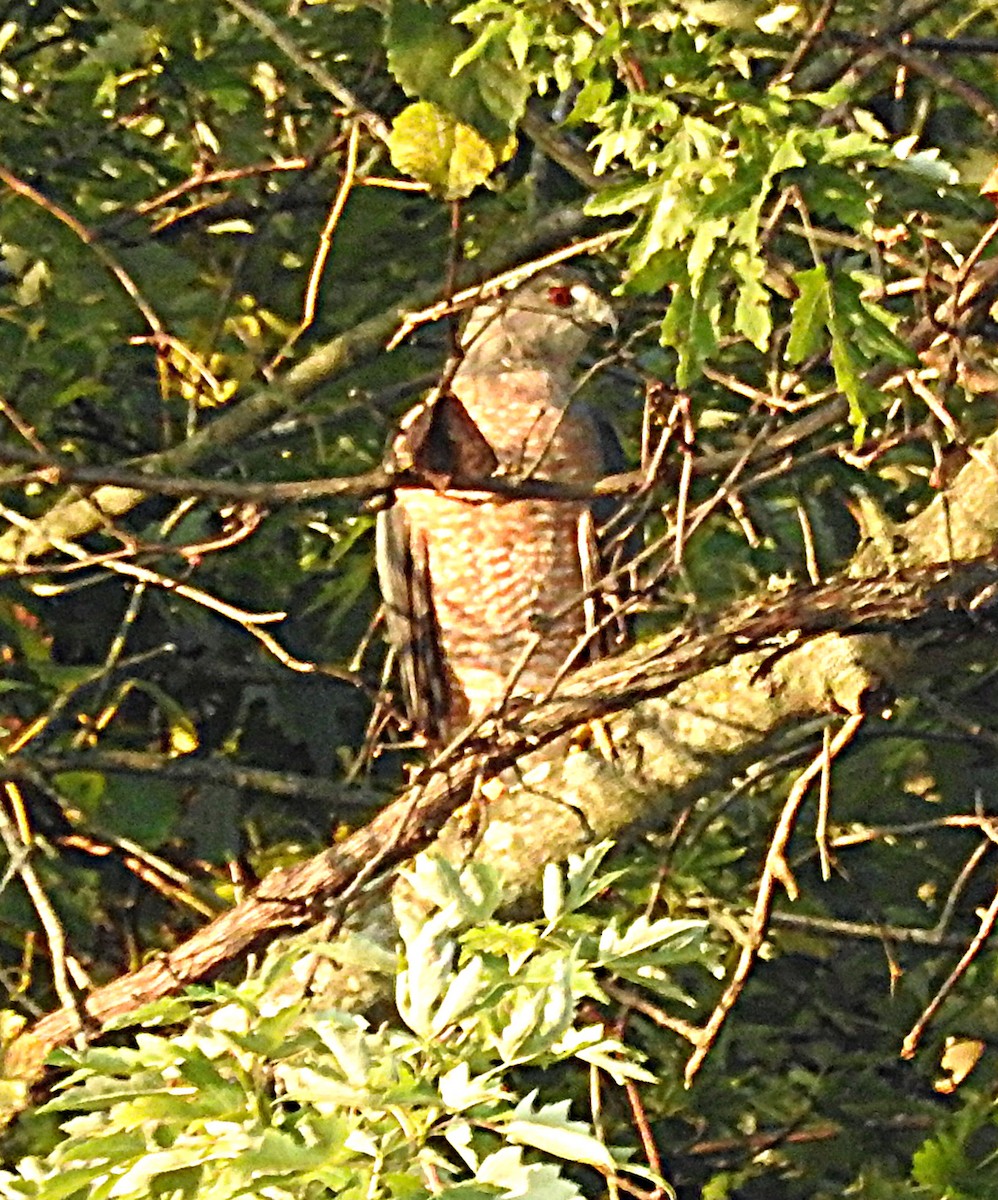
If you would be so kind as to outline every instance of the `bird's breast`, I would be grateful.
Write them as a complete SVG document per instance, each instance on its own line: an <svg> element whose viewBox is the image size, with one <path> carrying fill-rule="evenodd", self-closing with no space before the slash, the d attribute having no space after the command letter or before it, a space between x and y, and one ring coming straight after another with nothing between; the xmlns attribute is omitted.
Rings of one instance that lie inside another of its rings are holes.
<svg viewBox="0 0 998 1200"><path fill-rule="evenodd" d="M472 715L488 710L501 696L511 671L524 665L517 686L527 691L549 684L585 630L579 525L586 508L584 503L525 500L476 502L422 489L398 489L396 503L403 506L412 534L424 546L441 649L468 700Z"/></svg>

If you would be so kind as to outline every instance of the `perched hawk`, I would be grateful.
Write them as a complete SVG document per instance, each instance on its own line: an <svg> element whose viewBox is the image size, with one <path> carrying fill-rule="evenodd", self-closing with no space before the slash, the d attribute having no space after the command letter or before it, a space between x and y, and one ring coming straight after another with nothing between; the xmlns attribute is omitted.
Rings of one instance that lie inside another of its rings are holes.
<svg viewBox="0 0 998 1200"><path fill-rule="evenodd" d="M402 422L390 459L438 486L397 488L393 506L378 515L377 560L390 640L398 655L404 704L415 726L430 738L446 738L495 707L509 692L538 694L550 684L588 629L585 596L599 579L589 501L500 498L489 494L446 491L451 480L499 475L516 480L529 478L585 485L608 471L599 424L574 398L573 371L595 326L615 323L608 303L576 272L552 269L473 309L461 338L462 358L447 387L429 406L416 406Z"/></svg>

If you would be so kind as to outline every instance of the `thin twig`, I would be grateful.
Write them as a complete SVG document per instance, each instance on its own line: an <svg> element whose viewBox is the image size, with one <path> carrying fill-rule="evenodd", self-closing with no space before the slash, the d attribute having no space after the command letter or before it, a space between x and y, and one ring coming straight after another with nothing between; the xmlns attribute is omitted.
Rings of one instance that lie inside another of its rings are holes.
<svg viewBox="0 0 998 1200"><path fill-rule="evenodd" d="M38 438L34 427L27 423L6 400L0 397L0 412L37 453L45 455L47 452L45 447Z"/></svg>
<svg viewBox="0 0 998 1200"><path fill-rule="evenodd" d="M633 1080L625 1078L624 1087L634 1123L637 1129L649 1168L656 1177L662 1178L662 1166L661 1159L651 1126L638 1089ZM653 1195L664 1196L664 1190L657 1190Z"/></svg>
<svg viewBox="0 0 998 1200"><path fill-rule="evenodd" d="M389 128L382 118L364 106L351 90L315 60L307 55L267 14L246 0L224 0L278 48L299 69L325 90L347 109L347 114L358 117L380 141L387 142L389 135Z"/></svg>
<svg viewBox="0 0 998 1200"><path fill-rule="evenodd" d="M902 1044L901 1057L908 1059L913 1057L924 1033L929 1024L957 983L977 956L990 936L998 919L998 892L996 892L988 908L981 918L978 931L949 975L930 1002L923 1011Z"/></svg>
<svg viewBox="0 0 998 1200"><path fill-rule="evenodd" d="M818 850L821 873L823 881L828 882L831 877L831 861L828 846L828 820L830 793L831 765L831 729L827 725L822 732L822 769L820 779L817 816L815 830L815 840Z"/></svg>
<svg viewBox="0 0 998 1200"><path fill-rule="evenodd" d="M998 110L984 91L961 79L946 68L900 42L885 43L879 40L870 49L870 53L879 58L891 58L929 79L940 88L956 96L984 121L992 133L998 132Z"/></svg>
<svg viewBox="0 0 998 1200"><path fill-rule="evenodd" d="M803 61L821 37L837 5L838 0L826 0L815 17L810 26L784 66L773 82L778 85L787 85L792 81Z"/></svg>
<svg viewBox="0 0 998 1200"><path fill-rule="evenodd" d="M349 135L346 162L337 192L320 235L306 287L301 321L268 366L268 372L273 373L286 358L299 339L314 322L318 295L331 247L334 233L339 223L347 201L355 181L361 125L359 121L353 121Z"/></svg>
<svg viewBox="0 0 998 1200"><path fill-rule="evenodd" d="M157 475L126 468L78 465L52 455L21 447L0 445L0 462L32 467L32 477L50 484L75 483L83 485L115 487L180 498L194 496L268 507L289 504L305 504L341 496L369 501L398 487L433 488L432 481L382 468L351 476L275 483L244 484L206 477ZM514 480L500 476L452 480L447 492L476 492L517 499L583 500L641 490L647 484L644 472L635 471L607 476L592 485L578 486L530 477Z"/></svg>
<svg viewBox="0 0 998 1200"><path fill-rule="evenodd" d="M279 172L300 171L309 168L310 160L302 155L235 168L219 169L208 171L203 163L198 163L189 178L154 197L137 204L134 209L137 214L145 215L177 199L192 190L217 184Z"/></svg>
<svg viewBox="0 0 998 1200"><path fill-rule="evenodd" d="M274 637L260 626L285 620L286 612L252 613L223 601L199 588L134 564L115 560L105 560L102 564L103 568L113 573L145 582L194 602L207 609L236 623L257 640L286 667L295 671L311 673L320 669L316 663L298 659L285 650ZM89 561L90 555L83 548L52 535L49 540L53 547L79 561ZM18 513L0 506L0 515L18 528L30 530L33 524Z"/></svg>
<svg viewBox="0 0 998 1200"><path fill-rule="evenodd" d="M494 276L482 284L466 288L447 299L441 300L421 310L408 313L385 349L392 350L421 325L439 320L468 305L492 298L506 288L517 284L543 270L576 257L602 251L626 235L626 230L615 230L572 243L527 264L523 264Z"/></svg>
<svg viewBox="0 0 998 1200"><path fill-rule="evenodd" d="M97 238L81 221L0 164L0 181L17 194L27 199L66 226L90 249L117 281L135 305L155 334L164 335L165 329L156 313L148 303L131 277Z"/></svg>
<svg viewBox="0 0 998 1200"><path fill-rule="evenodd" d="M29 896L47 938L52 968L53 984L61 1002L82 1023L82 1017L78 1004L76 991L70 980L64 930L30 859L29 843L22 838L1 801L0 803L0 834L8 854L10 867L20 878ZM9 800L23 807L18 787L8 780L2 787Z"/></svg>
<svg viewBox="0 0 998 1200"><path fill-rule="evenodd" d="M822 772L826 757L822 752L808 766L795 783L781 813L768 850L746 940L731 978L702 1031L695 1049L686 1065L684 1076L688 1087L698 1072L743 989L764 939L774 898L776 881L781 882L792 900L797 898L798 890L786 860L785 851L794 827L797 815L811 783ZM828 752L836 757L855 736L865 719L864 713L848 716L832 741Z"/></svg>

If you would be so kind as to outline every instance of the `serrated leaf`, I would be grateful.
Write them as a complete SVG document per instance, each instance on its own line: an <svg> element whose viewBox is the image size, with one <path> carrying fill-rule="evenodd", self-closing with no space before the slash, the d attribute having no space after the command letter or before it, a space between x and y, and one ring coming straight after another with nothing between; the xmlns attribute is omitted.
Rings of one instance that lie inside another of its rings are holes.
<svg viewBox="0 0 998 1200"><path fill-rule="evenodd" d="M688 961L690 955L696 953L706 931L706 925L703 921L663 919L652 921L642 915L622 932L618 933L615 924L611 923L603 930L599 944L599 963L605 966L630 956L645 954L652 950L656 951L656 961L660 963L664 956L670 958L674 955L674 961Z"/></svg>
<svg viewBox="0 0 998 1200"><path fill-rule="evenodd" d="M391 0L386 39L389 69L408 95L435 104L458 122L472 127L489 143L500 144L506 141L522 115L530 87L528 76L516 68L505 46L496 46L488 38L473 61L461 59L468 47L465 38L450 20L441 6L417 0Z"/></svg>
<svg viewBox="0 0 998 1200"><path fill-rule="evenodd" d="M371 1051L368 1037L362 1029L334 1029L327 1023L317 1024L317 1030L324 1044L329 1050L337 1066L349 1084L358 1088L363 1088L367 1085L372 1065Z"/></svg>
<svg viewBox="0 0 998 1200"><path fill-rule="evenodd" d="M682 388L689 387L699 375L701 363L710 358L717 346L717 331L720 320L720 294L712 269L697 291L677 285L661 327L660 339L662 344L674 347L679 357L676 372L676 384Z"/></svg>
<svg viewBox="0 0 998 1200"><path fill-rule="evenodd" d="M500 1099L504 1096L502 1087L491 1076L478 1076L472 1077L469 1063L463 1061L439 1077L438 1087L442 1101L447 1108L458 1113L477 1105Z"/></svg>
<svg viewBox="0 0 998 1200"><path fill-rule="evenodd" d="M525 1042L541 1028L546 997L535 995L524 995L516 1005L502 1029L497 1046L501 1059L505 1062L512 1062L518 1057Z"/></svg>
<svg viewBox="0 0 998 1200"><path fill-rule="evenodd" d="M807 167L807 160L799 146L799 139L800 131L792 128L781 140L774 153L768 167L766 179L770 179L782 171Z"/></svg>
<svg viewBox="0 0 998 1200"><path fill-rule="evenodd" d="M740 252L732 256L732 266L740 279L735 314L735 329L744 334L759 351L767 350L772 329L772 319L769 301L769 294L762 282L765 266L759 255Z"/></svg>
<svg viewBox="0 0 998 1200"><path fill-rule="evenodd" d="M833 285L833 310L842 321L847 322L853 336L857 350L869 361L884 359L905 366L918 366L919 357L910 346L895 335L890 326L891 317L883 308L870 301L863 301L860 281L849 275L843 274L835 277Z"/></svg>
<svg viewBox="0 0 998 1200"><path fill-rule="evenodd" d="M484 963L478 956L468 962L451 981L433 1017L432 1024L432 1033L438 1037L450 1026L455 1024L475 1007L481 993L485 972Z"/></svg>
<svg viewBox="0 0 998 1200"><path fill-rule="evenodd" d="M181 1087L172 1086L159 1079L154 1080L144 1073L136 1078L124 1080L98 1077L90 1079L82 1086L72 1088L39 1108L38 1112L79 1111L88 1112L110 1109L113 1105L147 1096L164 1095L176 1097L180 1102L185 1097L194 1095L197 1091L193 1086Z"/></svg>
<svg viewBox="0 0 998 1200"><path fill-rule="evenodd" d="M507 1140L517 1144L530 1146L568 1161L582 1162L608 1170L615 1170L615 1163L607 1148L595 1137L583 1123L570 1120L568 1116L569 1100L543 1106L533 1113L532 1104L536 1096L535 1092L525 1097L516 1107L512 1118L501 1123L499 1127Z"/></svg>
<svg viewBox="0 0 998 1200"><path fill-rule="evenodd" d="M832 327L831 361L837 384L848 402L850 424L854 427L854 435L857 442L861 441L865 436L867 417L863 402L864 398L862 382L857 364L844 332L833 318Z"/></svg>
<svg viewBox="0 0 998 1200"><path fill-rule="evenodd" d="M895 147L895 153L898 160L897 168L920 179L924 182L936 187L953 186L959 183L959 172L948 162L941 158L938 148L930 148L914 153L908 153L900 143Z"/></svg>
<svg viewBox="0 0 998 1200"><path fill-rule="evenodd" d="M572 1200L581 1193L575 1184L561 1177L559 1168L553 1164L524 1163L522 1149L518 1146L505 1146L483 1160L475 1176L481 1182L502 1190L503 1195L515 1197L519 1200Z"/></svg>
<svg viewBox="0 0 998 1200"><path fill-rule="evenodd" d="M400 1015L409 1027L420 1036L433 1036L433 1014L450 979L456 948L453 941L434 937L428 925L408 947L407 968L398 975L396 987L396 1000Z"/></svg>
<svg viewBox="0 0 998 1200"><path fill-rule="evenodd" d="M612 91L612 83L609 79L601 78L594 78L587 81L578 92L571 112L564 123L568 126L589 122L597 111L609 101Z"/></svg>
<svg viewBox="0 0 998 1200"><path fill-rule="evenodd" d="M470 863L459 869L437 854L420 854L411 867L402 869L400 873L416 894L428 906L440 910L431 920L441 933L459 928L480 926L492 916L502 899L502 891L498 874L494 868L482 863ZM426 922L415 932L418 937L426 937Z"/></svg>
<svg viewBox="0 0 998 1200"><path fill-rule="evenodd" d="M473 1142L474 1135L471 1125L465 1121L449 1121L443 1132L443 1136L461 1160L471 1171L476 1172L479 1166L479 1159L474 1149Z"/></svg>
<svg viewBox="0 0 998 1200"><path fill-rule="evenodd" d="M145 1196L158 1194L157 1177L213 1160L236 1160L254 1148L259 1138L237 1124L228 1124L223 1128L217 1125L212 1130L212 1136L197 1147L183 1142L165 1150L148 1151L132 1167L117 1178L107 1195L111 1197Z"/></svg>
<svg viewBox="0 0 998 1200"><path fill-rule="evenodd" d="M973 1172L973 1167L968 1159L963 1145L960 1140L951 1133L944 1131L922 1144L912 1157L912 1178L923 1186L938 1190L945 1195L953 1195L952 1183Z"/></svg>
<svg viewBox="0 0 998 1200"><path fill-rule="evenodd" d="M791 329L785 352L788 362L795 365L805 361L818 351L826 335L830 317L830 305L827 275L823 266L819 265L813 269L797 272L792 276L799 294L793 304L791 319Z"/></svg>
<svg viewBox="0 0 998 1200"><path fill-rule="evenodd" d="M241 1155L238 1163L240 1176L248 1180L261 1173L291 1175L299 1177L311 1168L320 1166L329 1158L329 1147L320 1142L313 1143L274 1129L265 1129L258 1144ZM344 1124L344 1142L348 1135Z"/></svg>
<svg viewBox="0 0 998 1200"><path fill-rule="evenodd" d="M428 185L440 197L450 200L465 197L489 178L498 165L510 157L515 147L515 139L490 144L471 126L463 124L430 102L418 102L405 108L395 119L388 141L392 163L400 172Z"/></svg>
<svg viewBox="0 0 998 1200"><path fill-rule="evenodd" d="M701 220L696 226L687 259L687 267L692 285L696 287L707 268L717 246L728 232L730 223L726 217Z"/></svg>
<svg viewBox="0 0 998 1200"><path fill-rule="evenodd" d="M604 841L588 847L582 855L570 855L564 868L564 874L568 892L566 908L573 912L587 904L601 892L610 887L626 873L623 869L609 871L596 875L607 854L613 849L613 842Z"/></svg>
<svg viewBox="0 0 998 1200"><path fill-rule="evenodd" d="M107 1163L121 1162L141 1154L148 1148L148 1141L140 1129L111 1133L102 1130L99 1140L99 1157ZM59 1149L60 1164L93 1158L98 1146L96 1139L83 1138L63 1143Z"/></svg>
<svg viewBox="0 0 998 1200"><path fill-rule="evenodd" d="M569 1029L552 1050L560 1056L573 1056L607 1071L618 1084L626 1078L652 1083L657 1082L657 1077L627 1058L627 1050L619 1041L603 1036L603 1029L597 1025Z"/></svg>
<svg viewBox="0 0 998 1200"><path fill-rule="evenodd" d="M282 1066L280 1076L284 1094L291 1100L316 1106L322 1111L332 1108L347 1108L366 1105L370 1100L370 1089L365 1086L358 1087L333 1077L310 1066Z"/></svg>
<svg viewBox="0 0 998 1200"><path fill-rule="evenodd" d="M658 1076L638 1064L621 1057L614 1050L622 1053L622 1047L611 1042L603 1042L599 1046L583 1048L575 1056L603 1071L619 1086L623 1086L625 1080L654 1084L659 1082Z"/></svg>
<svg viewBox="0 0 998 1200"><path fill-rule="evenodd" d="M644 210L651 198L662 192L663 183L659 180L630 182L610 186L598 192L586 202L585 210L588 216L608 216L619 215L636 209Z"/></svg>

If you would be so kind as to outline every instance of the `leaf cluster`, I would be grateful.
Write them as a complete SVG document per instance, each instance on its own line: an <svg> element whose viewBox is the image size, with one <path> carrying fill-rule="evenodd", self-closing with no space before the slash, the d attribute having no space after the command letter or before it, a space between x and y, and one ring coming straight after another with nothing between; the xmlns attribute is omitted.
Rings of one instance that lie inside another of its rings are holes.
<svg viewBox="0 0 998 1200"><path fill-rule="evenodd" d="M376 1029L359 1017L281 998L277 984L295 970L297 954L285 950L240 986L195 989L179 999L150 1006L129 1021L135 1045L59 1054L68 1076L40 1114L58 1114L63 1136L49 1153L0 1174L0 1194L9 1197L182 1195L224 1197L250 1194L412 1197L449 1193L482 1198L510 1194L570 1197L583 1194L568 1168L582 1164L602 1174L646 1173L609 1147L590 1124L569 1115L569 1099L547 1102L523 1086L523 1076L572 1064L603 1072L617 1083L654 1078L604 1025L580 1020L585 1002L601 998L599 974L614 969L666 977L672 967L699 957L706 927L700 922L663 920L602 928L583 906L620 876L599 872L605 845L570 863L564 872L549 868L544 920L511 925L493 920L500 897L497 877L482 868L459 875L443 861L423 861L414 880L426 900L432 893L443 905L406 936L396 975L397 1018ZM312 954L360 954L394 973L395 959L367 942L313 949ZM148 1031L163 1023L185 1027L172 1037Z"/></svg>

